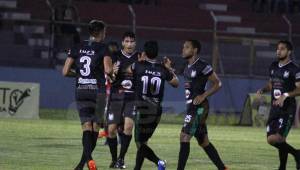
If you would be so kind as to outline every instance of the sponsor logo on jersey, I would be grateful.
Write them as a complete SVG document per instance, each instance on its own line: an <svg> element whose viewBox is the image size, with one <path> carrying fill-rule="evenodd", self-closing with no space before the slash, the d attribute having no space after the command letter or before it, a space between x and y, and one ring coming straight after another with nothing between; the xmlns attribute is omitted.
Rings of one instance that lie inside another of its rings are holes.
<svg viewBox="0 0 300 170"><path fill-rule="evenodd" d="M160 77L161 75L161 73L159 72L149 70L145 70L146 75L147 74L151 74L151 75Z"/></svg>
<svg viewBox="0 0 300 170"><path fill-rule="evenodd" d="M78 52L81 53L88 55L95 55L95 51L93 50L82 50L82 49Z"/></svg>
<svg viewBox="0 0 300 170"><path fill-rule="evenodd" d="M133 84L132 85L132 81L130 80L123 80L121 84L122 85L124 89L131 89Z"/></svg>
<svg viewBox="0 0 300 170"><path fill-rule="evenodd" d="M79 78L78 80L78 84L97 84L97 80L95 79L87 79Z"/></svg>

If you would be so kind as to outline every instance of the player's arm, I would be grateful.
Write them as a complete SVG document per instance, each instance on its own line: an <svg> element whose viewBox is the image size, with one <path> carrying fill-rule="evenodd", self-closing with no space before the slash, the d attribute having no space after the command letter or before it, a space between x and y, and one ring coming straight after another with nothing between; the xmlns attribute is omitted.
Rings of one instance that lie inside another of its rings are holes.
<svg viewBox="0 0 300 170"><path fill-rule="evenodd" d="M293 97L300 96L300 82L296 82L295 85L296 86L295 90L291 91L292 92L287 92L287 93L283 95L286 95L288 97Z"/></svg>
<svg viewBox="0 0 300 170"><path fill-rule="evenodd" d="M295 83L296 88L292 91L284 93L275 101L275 105L281 106L282 107L286 98L291 97L293 97L300 96L300 81L299 81Z"/></svg>
<svg viewBox="0 0 300 170"><path fill-rule="evenodd" d="M214 94L215 93L221 88L222 84L221 80L219 78L215 72L213 72L208 76L208 80L211 84L210 88L206 90L203 94L198 96L194 98L193 103L194 105L198 105L202 103L206 98Z"/></svg>
<svg viewBox="0 0 300 170"><path fill-rule="evenodd" d="M177 88L179 85L179 80L177 76L174 71L175 70L171 67L172 63L171 61L168 57L164 57L163 62L164 66L168 71L171 75L171 77L172 77L170 81L167 82L173 87Z"/></svg>
<svg viewBox="0 0 300 170"><path fill-rule="evenodd" d="M76 74L75 70L71 69L72 66L74 62L74 59L70 57L68 57L65 62L62 72L63 76L70 77L76 77Z"/></svg>
<svg viewBox="0 0 300 170"><path fill-rule="evenodd" d="M258 90L257 89L257 94L260 95L264 93L270 92L272 88L271 80L269 80L266 85L262 88Z"/></svg>
<svg viewBox="0 0 300 170"><path fill-rule="evenodd" d="M107 74L107 78L111 81L114 81L116 76L115 75L113 71L113 65L112 60L110 56L106 56L103 58L104 70L106 76Z"/></svg>

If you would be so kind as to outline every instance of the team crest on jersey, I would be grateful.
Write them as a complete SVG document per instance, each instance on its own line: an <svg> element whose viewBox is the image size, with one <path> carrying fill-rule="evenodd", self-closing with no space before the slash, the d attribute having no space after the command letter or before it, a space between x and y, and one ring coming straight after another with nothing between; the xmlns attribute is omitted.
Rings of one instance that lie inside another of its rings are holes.
<svg viewBox="0 0 300 170"><path fill-rule="evenodd" d="M192 70L191 75L192 78L196 77L196 71L194 70Z"/></svg>
<svg viewBox="0 0 300 170"><path fill-rule="evenodd" d="M108 117L108 119L112 121L114 118L114 116L111 112Z"/></svg>
<svg viewBox="0 0 300 170"><path fill-rule="evenodd" d="M288 78L289 76L289 72L287 71L285 71L283 76L284 78Z"/></svg>

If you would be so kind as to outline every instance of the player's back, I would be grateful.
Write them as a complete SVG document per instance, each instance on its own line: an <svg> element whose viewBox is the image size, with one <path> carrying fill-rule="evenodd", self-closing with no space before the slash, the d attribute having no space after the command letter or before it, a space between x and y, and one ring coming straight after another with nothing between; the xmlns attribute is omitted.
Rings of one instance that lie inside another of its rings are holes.
<svg viewBox="0 0 300 170"><path fill-rule="evenodd" d="M77 75L76 77L76 81L77 87L79 86L92 85L97 85L98 82L102 82L98 80L105 78L104 77L104 72L103 59L106 54L107 56L107 48L106 44L99 42L88 41L84 41L79 45L70 51L70 56L74 57L75 63L75 67Z"/></svg>
<svg viewBox="0 0 300 170"><path fill-rule="evenodd" d="M165 81L170 81L172 78L172 74L161 64L153 61L149 61L145 61L137 62L133 65L134 75L136 85L137 89L137 95L139 100L144 100L156 103L156 104L160 104L162 102L164 94L164 87Z"/></svg>

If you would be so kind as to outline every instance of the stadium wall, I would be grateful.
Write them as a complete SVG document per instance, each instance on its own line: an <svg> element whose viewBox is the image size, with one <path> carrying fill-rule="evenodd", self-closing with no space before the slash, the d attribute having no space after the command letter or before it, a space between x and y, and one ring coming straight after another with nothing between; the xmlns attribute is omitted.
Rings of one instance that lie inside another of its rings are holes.
<svg viewBox="0 0 300 170"><path fill-rule="evenodd" d="M40 84L40 107L43 108L66 109L75 107L74 98L74 78L67 78L63 77L59 71L50 69L14 68L16 67L0 67L0 80L3 81L26 82L34 82ZM222 80L223 86L221 90L209 99L210 101L211 111L215 113L223 112L236 113L240 113L243 108L244 102L248 93L256 91L259 87L263 86L266 80L247 79L235 78L221 78ZM168 84L166 87L165 98L164 97L165 105L165 111L169 113L179 113L184 112L185 107L184 98L185 97L183 83L182 83L178 89L171 88ZM184 82L182 77L180 77L181 82Z"/></svg>

